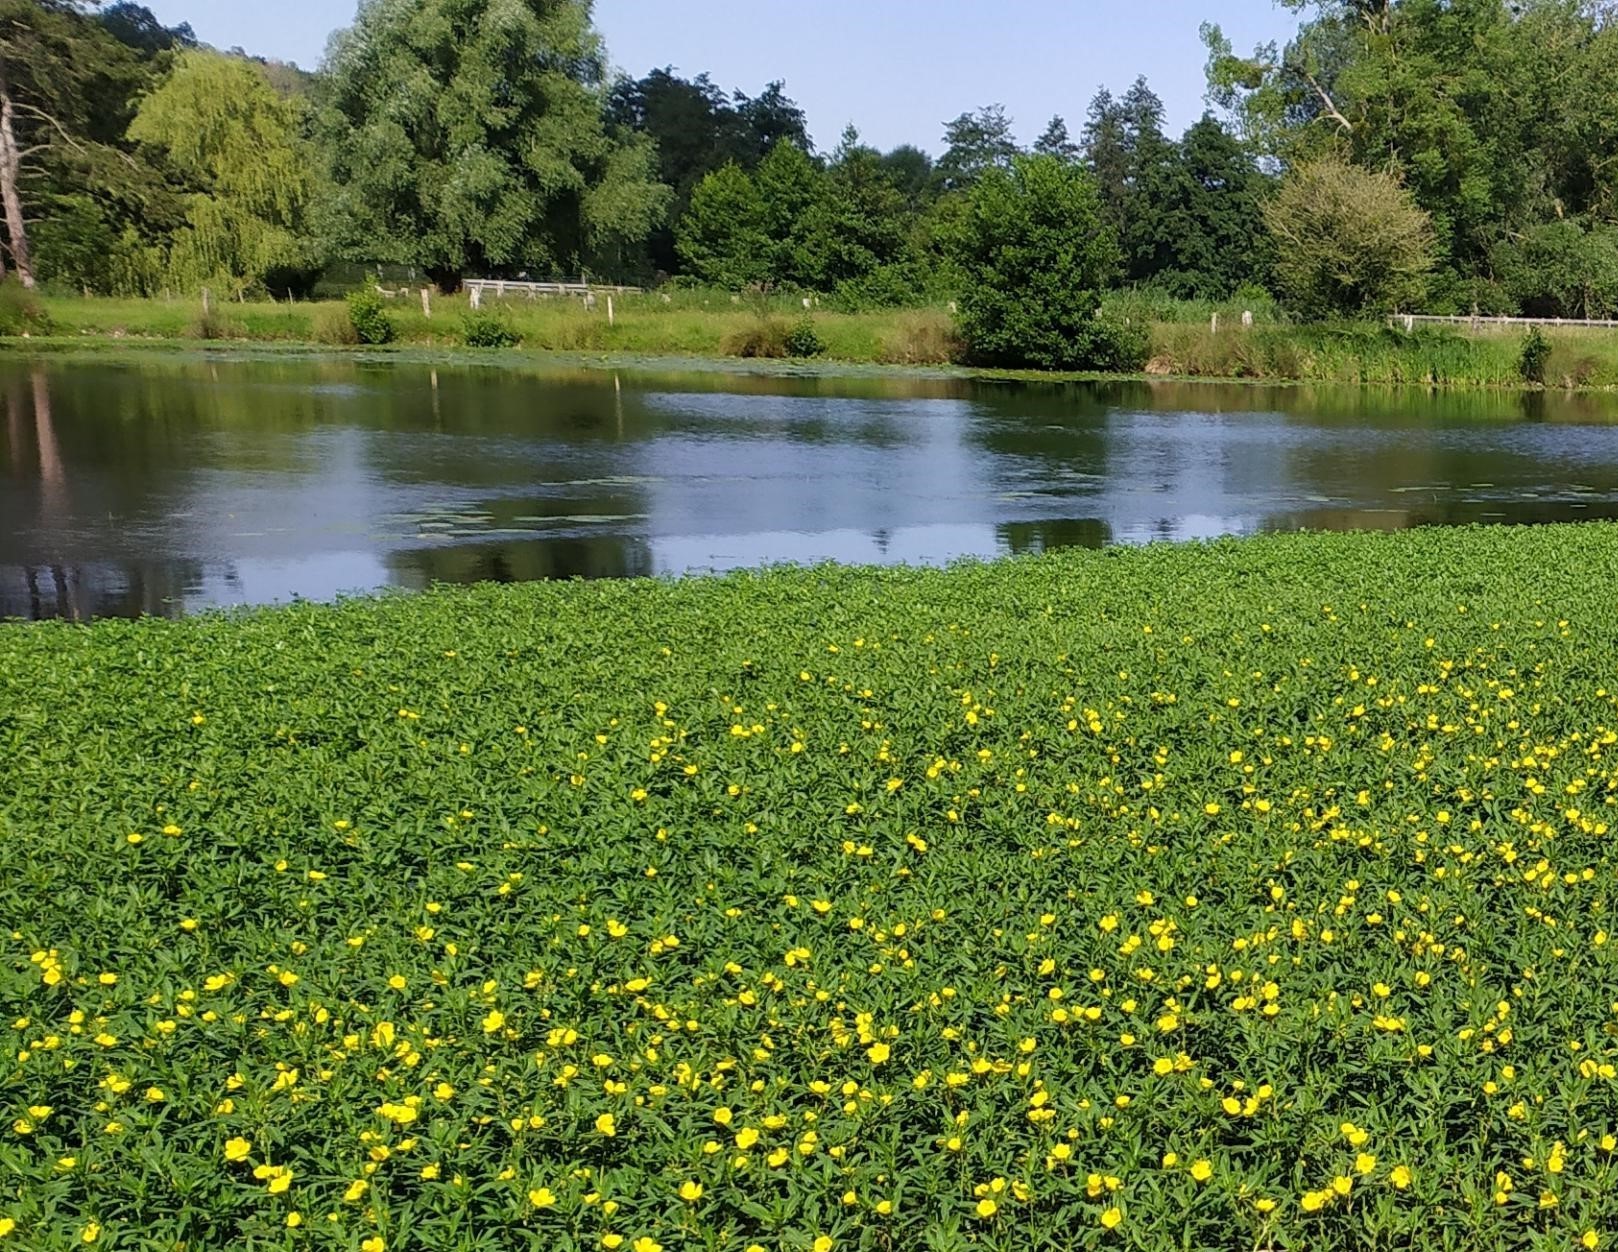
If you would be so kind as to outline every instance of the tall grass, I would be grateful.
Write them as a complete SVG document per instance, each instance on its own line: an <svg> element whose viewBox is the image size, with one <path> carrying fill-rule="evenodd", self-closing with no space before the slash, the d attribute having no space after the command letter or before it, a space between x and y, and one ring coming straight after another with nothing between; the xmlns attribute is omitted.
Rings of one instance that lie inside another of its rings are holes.
<svg viewBox="0 0 1618 1252"><path fill-rule="evenodd" d="M1521 386L1522 333L1514 330L1422 327L1409 334L1378 323L1292 324L1256 295L1221 304L1174 300L1148 290L1110 294L1104 313L1152 328L1151 374L1182 377L1440 386ZM807 317L824 348L823 359L847 363L937 366L964 361L964 348L949 310L942 307L845 312L803 303L801 298L778 295L739 297L710 290L614 295L609 323L605 296L588 308L580 299L483 300L529 351L696 357L783 356L785 333ZM195 301L57 298L42 301L56 335L189 340L200 337L200 305ZM347 344L346 307L338 301L291 304L218 302L206 324L208 339ZM1589 329L1550 329L1545 386L1618 387L1618 333ZM434 297L428 317L414 295L385 304L399 344L447 348L464 343L467 297ZM1253 326L1242 326L1242 312L1253 312Z"/></svg>

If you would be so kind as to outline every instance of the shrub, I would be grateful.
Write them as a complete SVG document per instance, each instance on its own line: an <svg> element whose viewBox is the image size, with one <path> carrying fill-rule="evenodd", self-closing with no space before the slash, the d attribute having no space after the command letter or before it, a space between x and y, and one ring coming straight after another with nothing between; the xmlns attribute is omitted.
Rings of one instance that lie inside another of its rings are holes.
<svg viewBox="0 0 1618 1252"><path fill-rule="evenodd" d="M783 358L788 355L787 342L790 331L786 323L778 318L761 315L751 324L727 336L723 343L723 351L728 355L746 358Z"/></svg>
<svg viewBox="0 0 1618 1252"><path fill-rule="evenodd" d="M1552 349L1549 341L1537 327L1531 327L1524 339L1518 359L1518 372L1523 381L1533 384L1544 385L1546 374L1546 364Z"/></svg>
<svg viewBox="0 0 1618 1252"><path fill-rule="evenodd" d="M189 329L189 337L197 339L211 341L232 338L236 328L214 307L209 307L200 312L192 322Z"/></svg>
<svg viewBox="0 0 1618 1252"><path fill-rule="evenodd" d="M1118 266L1116 234L1107 223L1094 179L1081 167L1050 156L1019 157L1009 170L991 170L972 187L964 221L951 244L964 284L959 304L962 331L974 356L990 364L1058 369L1089 369L1097 353L1099 293Z"/></svg>
<svg viewBox="0 0 1618 1252"><path fill-rule="evenodd" d="M383 298L370 286L350 293L347 300L349 318L357 341L362 344L377 345L391 343L395 336L395 328L386 313Z"/></svg>
<svg viewBox="0 0 1618 1252"><path fill-rule="evenodd" d="M805 316L797 322L785 336L784 348L788 356L799 358L816 357L825 351L825 345L815 329L811 318Z"/></svg>
<svg viewBox="0 0 1618 1252"><path fill-rule="evenodd" d="M348 309L344 307L327 307L317 308L313 320L313 338L319 343L340 346L351 346L361 342Z"/></svg>
<svg viewBox="0 0 1618 1252"><path fill-rule="evenodd" d="M964 353L965 346L948 313L943 310L924 309L908 311L897 315L893 332L883 337L879 351L879 361L891 364L931 365L949 364L960 360Z"/></svg>
<svg viewBox="0 0 1618 1252"><path fill-rule="evenodd" d="M480 348L507 348L517 346L521 341L521 336L504 316L496 312L479 310L467 313L462 320L462 336L466 346Z"/></svg>
<svg viewBox="0 0 1618 1252"><path fill-rule="evenodd" d="M1103 316L1097 318L1092 337L1091 368L1102 371L1122 373L1139 373L1151 355L1152 345L1151 334L1146 324L1139 320Z"/></svg>
<svg viewBox="0 0 1618 1252"><path fill-rule="evenodd" d="M52 322L35 294L22 286L16 278L10 277L0 284L0 336L44 335L51 332Z"/></svg>

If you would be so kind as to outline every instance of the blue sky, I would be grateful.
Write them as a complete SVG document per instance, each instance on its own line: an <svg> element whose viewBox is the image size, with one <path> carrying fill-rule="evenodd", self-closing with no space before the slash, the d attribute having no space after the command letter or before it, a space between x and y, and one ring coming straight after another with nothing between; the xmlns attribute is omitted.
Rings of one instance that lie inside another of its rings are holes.
<svg viewBox="0 0 1618 1252"><path fill-rule="evenodd" d="M788 93L806 109L814 139L823 148L834 146L844 125L853 120L867 141L884 148L911 141L936 152L943 123L966 109L998 101L1013 115L1020 137L1031 142L1053 113L1063 113L1076 134L1091 96L1103 84L1120 93L1141 72L1164 100L1172 129L1184 128L1202 112L1204 52L1197 35L1202 20L1219 22L1239 49L1292 32L1297 19L1272 0L795 0L596 0L596 18L614 64L636 76L668 64L688 75L708 70L719 85L755 93L770 79L784 78ZM354 0L146 0L164 22L190 21L203 41L313 66L319 63L330 30L351 20Z"/></svg>

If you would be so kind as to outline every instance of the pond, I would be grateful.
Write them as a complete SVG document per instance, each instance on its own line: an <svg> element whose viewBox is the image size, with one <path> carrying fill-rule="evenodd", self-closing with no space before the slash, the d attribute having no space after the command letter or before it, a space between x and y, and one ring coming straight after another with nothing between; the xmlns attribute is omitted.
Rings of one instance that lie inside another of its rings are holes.
<svg viewBox="0 0 1618 1252"><path fill-rule="evenodd" d="M1438 523L1535 522L1618 516L1618 396L1171 383L1002 383L951 377L481 365L237 353L160 356L125 352L114 356L0 357L0 618L163 614L442 582L679 574L786 562L940 562L1048 549L1299 529L1386 529Z"/></svg>

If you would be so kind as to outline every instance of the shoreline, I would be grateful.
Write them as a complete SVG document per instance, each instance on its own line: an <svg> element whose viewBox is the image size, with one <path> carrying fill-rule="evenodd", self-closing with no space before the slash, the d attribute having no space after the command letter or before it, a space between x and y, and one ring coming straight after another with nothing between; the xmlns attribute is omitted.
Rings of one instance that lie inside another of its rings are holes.
<svg viewBox="0 0 1618 1252"><path fill-rule="evenodd" d="M721 354L635 351L601 352L540 348L475 348L452 344L397 343L389 345L340 346L299 339L225 338L82 334L0 337L0 359L69 358L103 359L121 354L177 357L186 354L216 360L299 359L436 366L478 365L511 369L524 367L681 372L808 378L907 378L930 381L1068 384L1083 383L1203 384L1265 388L1317 386L1440 393L1481 391L1520 394L1598 395L1618 393L1618 384L1553 385L1477 380L1426 380L1351 379L1303 375L1284 377L1197 373L1155 372L1046 371L951 364L915 364L863 361L828 355L798 359L752 358Z"/></svg>

